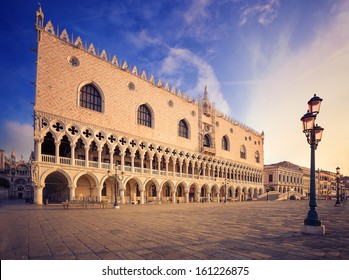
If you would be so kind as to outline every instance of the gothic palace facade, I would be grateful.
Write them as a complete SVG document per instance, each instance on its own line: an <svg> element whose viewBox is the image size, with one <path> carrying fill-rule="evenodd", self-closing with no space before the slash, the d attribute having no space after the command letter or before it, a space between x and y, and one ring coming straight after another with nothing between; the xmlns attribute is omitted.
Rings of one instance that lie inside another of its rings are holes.
<svg viewBox="0 0 349 280"><path fill-rule="evenodd" d="M144 70L140 75L136 67L130 68L125 61L121 66L115 56L111 58L107 56L105 50L97 54L93 45L83 46L81 38L71 39L65 29L59 34L50 21L44 24L44 15L40 7L36 14L37 45L37 68L34 130L35 160L32 165L32 179L34 186L34 203L41 204L48 199L50 201L83 200L114 201L115 181L111 174L119 173L120 178L117 196L120 203L153 203L174 202L178 203L201 202L218 202L224 199L243 201L252 199L264 192L263 185L263 135L219 112L208 98L208 89L203 89L204 97L197 100L159 80L156 82L153 76L148 77Z"/></svg>

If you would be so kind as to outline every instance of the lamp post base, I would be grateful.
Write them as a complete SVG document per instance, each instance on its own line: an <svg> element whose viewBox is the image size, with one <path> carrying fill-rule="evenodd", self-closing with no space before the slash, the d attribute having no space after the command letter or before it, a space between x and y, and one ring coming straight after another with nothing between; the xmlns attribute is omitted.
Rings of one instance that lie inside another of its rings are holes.
<svg viewBox="0 0 349 280"><path fill-rule="evenodd" d="M120 209L120 206L118 205L113 205L113 208L116 209Z"/></svg>
<svg viewBox="0 0 349 280"><path fill-rule="evenodd" d="M301 232L306 234L319 235L325 235L325 226L323 225L319 226L303 225L302 224Z"/></svg>
<svg viewBox="0 0 349 280"><path fill-rule="evenodd" d="M340 202L336 202L334 206L337 207L341 207L342 206Z"/></svg>

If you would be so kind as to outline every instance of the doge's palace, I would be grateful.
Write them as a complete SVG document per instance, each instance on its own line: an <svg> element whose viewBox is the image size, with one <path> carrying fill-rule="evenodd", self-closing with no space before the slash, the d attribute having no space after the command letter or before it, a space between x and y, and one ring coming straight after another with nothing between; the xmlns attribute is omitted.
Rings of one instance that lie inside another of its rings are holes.
<svg viewBox="0 0 349 280"><path fill-rule="evenodd" d="M77 200L114 202L115 193L120 204L131 203L187 203L196 202L215 203L223 201L243 201L252 200L263 192L264 135L220 112L209 99L209 88L203 88L203 97L195 99L186 93L131 66L125 60L121 64L116 56L109 57L104 49L98 53L93 44L83 44L81 37L73 38L65 29L60 32L51 21L44 22L44 14L41 8L36 12L37 56L36 94L34 109L34 126L35 160L32 164L32 179L34 186L34 203L41 204L46 201L59 202ZM119 179L115 182L115 177L111 176L117 174ZM118 182L117 193L115 186Z"/></svg>

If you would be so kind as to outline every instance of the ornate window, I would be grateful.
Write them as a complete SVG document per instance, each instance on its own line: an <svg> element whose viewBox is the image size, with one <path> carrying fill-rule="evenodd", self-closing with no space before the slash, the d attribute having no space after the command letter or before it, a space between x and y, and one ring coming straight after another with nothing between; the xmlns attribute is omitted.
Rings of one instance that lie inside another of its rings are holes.
<svg viewBox="0 0 349 280"><path fill-rule="evenodd" d="M189 131L188 126L185 120L181 119L183 120L180 120L179 124L178 133L179 136L185 138L189 138Z"/></svg>
<svg viewBox="0 0 349 280"><path fill-rule="evenodd" d="M147 106L146 105L143 105L139 106L137 114L137 123L148 127L152 127L152 117L151 112Z"/></svg>
<svg viewBox="0 0 349 280"><path fill-rule="evenodd" d="M88 85L83 86L80 91L80 106L86 108L100 112L102 111L102 100L101 96L99 92L92 84L88 84Z"/></svg>
<svg viewBox="0 0 349 280"><path fill-rule="evenodd" d="M222 141L222 149L228 151L229 151L229 143L228 138L227 136L223 136Z"/></svg>
<svg viewBox="0 0 349 280"><path fill-rule="evenodd" d="M209 135L207 134L205 134L204 137L204 142L203 143L204 147L211 147L211 139Z"/></svg>
<svg viewBox="0 0 349 280"><path fill-rule="evenodd" d="M246 149L244 145L242 147L241 145L240 152L240 158L246 159Z"/></svg>
<svg viewBox="0 0 349 280"><path fill-rule="evenodd" d="M256 151L255 156L256 163L260 163L260 156L258 151Z"/></svg>

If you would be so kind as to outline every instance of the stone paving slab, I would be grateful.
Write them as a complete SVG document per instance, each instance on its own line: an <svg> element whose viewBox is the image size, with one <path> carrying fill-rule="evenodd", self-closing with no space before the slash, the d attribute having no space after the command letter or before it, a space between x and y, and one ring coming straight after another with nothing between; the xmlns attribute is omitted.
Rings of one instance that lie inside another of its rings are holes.
<svg viewBox="0 0 349 280"><path fill-rule="evenodd" d="M299 200L295 201L270 201L240 202L224 204L212 203L201 203L154 205L121 205L121 209L83 209L75 208L64 211L61 205L40 206L27 204L23 201L0 201L0 260L21 260L25 259L54 260L84 259L91 260L103 259L152 260L169 260L173 259L184 260L208 259L215 260L300 260L304 259L349 260L349 201L345 201L340 208L334 206L335 201L318 201L317 211L326 228L326 234L322 236L314 236L301 233L300 229L308 210L308 201Z"/></svg>

